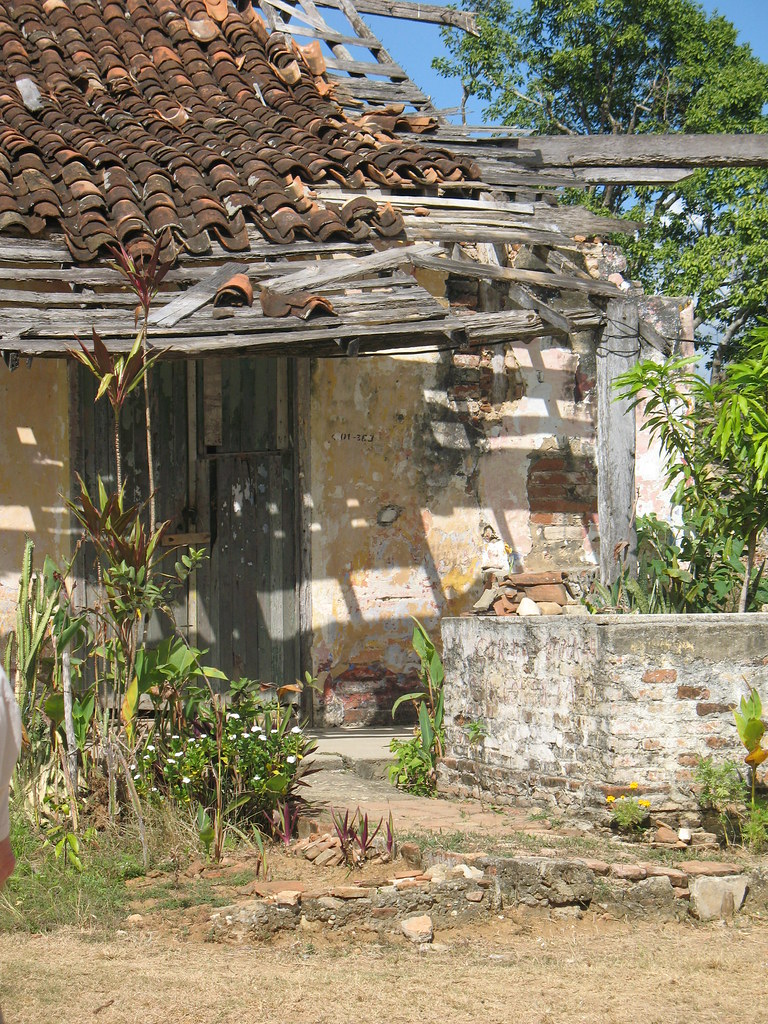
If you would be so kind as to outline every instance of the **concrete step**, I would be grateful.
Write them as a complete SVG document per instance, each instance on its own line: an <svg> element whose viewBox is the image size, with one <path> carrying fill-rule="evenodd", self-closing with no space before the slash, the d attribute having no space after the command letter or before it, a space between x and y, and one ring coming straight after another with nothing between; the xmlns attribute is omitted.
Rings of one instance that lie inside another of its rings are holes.
<svg viewBox="0 0 768 1024"><path fill-rule="evenodd" d="M307 730L307 735L317 742L317 749L313 757L316 765L324 770L349 770L366 779L385 779L393 757L389 747L392 739L404 740L410 738L412 731L395 726L352 729L335 728Z"/></svg>

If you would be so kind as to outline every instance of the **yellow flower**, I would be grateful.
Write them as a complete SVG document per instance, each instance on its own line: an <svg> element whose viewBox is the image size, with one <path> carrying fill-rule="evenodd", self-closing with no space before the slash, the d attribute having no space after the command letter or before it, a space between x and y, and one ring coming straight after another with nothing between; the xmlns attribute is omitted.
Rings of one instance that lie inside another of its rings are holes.
<svg viewBox="0 0 768 1024"><path fill-rule="evenodd" d="M638 805L646 808L651 806L650 801L648 800L644 800L640 799L642 800L638 800Z"/></svg>
<svg viewBox="0 0 768 1024"><path fill-rule="evenodd" d="M638 789L638 784L636 781L632 781L634 782L631 782L629 787L632 791Z"/></svg>
<svg viewBox="0 0 768 1024"><path fill-rule="evenodd" d="M611 795L610 795L606 797L606 802L609 803L615 802L615 796Z"/></svg>

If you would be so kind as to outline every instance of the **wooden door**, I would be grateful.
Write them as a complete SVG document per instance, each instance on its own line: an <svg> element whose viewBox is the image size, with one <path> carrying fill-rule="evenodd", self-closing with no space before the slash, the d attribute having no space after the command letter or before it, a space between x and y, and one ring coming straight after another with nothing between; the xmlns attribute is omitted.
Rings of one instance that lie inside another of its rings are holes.
<svg viewBox="0 0 768 1024"><path fill-rule="evenodd" d="M294 456L292 438L293 385L291 367L285 359L260 357L202 361L198 370L198 413L200 421L197 474L198 520L210 534L210 562L199 575L196 614L201 643L210 648L212 661L232 678L246 677L277 684L292 683L299 673L298 646L296 548L294 522Z"/></svg>

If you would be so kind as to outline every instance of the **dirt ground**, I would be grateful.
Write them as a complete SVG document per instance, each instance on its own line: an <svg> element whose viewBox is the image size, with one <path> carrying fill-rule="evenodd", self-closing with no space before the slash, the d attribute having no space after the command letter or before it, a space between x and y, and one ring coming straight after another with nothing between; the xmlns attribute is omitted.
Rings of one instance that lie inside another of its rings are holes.
<svg viewBox="0 0 768 1024"><path fill-rule="evenodd" d="M618 921L597 910L579 920L521 908L479 925L437 930L433 946L422 952L398 933L381 935L363 928L338 932L318 923L280 936L268 944L249 946L211 942L211 909L252 896L258 855L241 850L220 866L195 863L129 880L125 923L116 931L63 929L44 934L0 934L0 1002L8 1024L258 1024L347 1024L351 1020L397 1024L447 1020L451 1024L598 1024L713 1024L748 1018L751 1024L768 1024L768 1007L761 995L768 962L768 924L758 908L727 925ZM441 844L454 840L462 849L499 847L554 856L561 853L610 854L611 859L638 859L638 846L572 828L527 809L501 811L476 802L431 801L400 794L385 784L362 780L352 772L323 772L312 778L311 801L320 818L328 819L330 806L366 809L374 820L392 811L398 836L428 833ZM309 888L350 881L346 868L324 869L274 846L269 853L269 875L274 879L290 879ZM393 869L370 863L353 874L373 884Z"/></svg>
<svg viewBox="0 0 768 1024"><path fill-rule="evenodd" d="M702 1024L749 1018L755 1024L768 1021L768 1009L760 994L768 963L768 926L747 919L732 927L614 922L589 914L581 921L552 921L544 913L516 913L478 928L436 933L434 950L425 953L399 939L383 942L368 933L339 935L316 932L287 936L271 946L235 947L155 936L150 932L129 932L106 938L70 933L0 936L0 996L8 1024L96 1023L101 1024L286 1024L347 1024L351 1020L408 1024L433 1019L490 1024L519 1020L529 1024L627 1024Z"/></svg>

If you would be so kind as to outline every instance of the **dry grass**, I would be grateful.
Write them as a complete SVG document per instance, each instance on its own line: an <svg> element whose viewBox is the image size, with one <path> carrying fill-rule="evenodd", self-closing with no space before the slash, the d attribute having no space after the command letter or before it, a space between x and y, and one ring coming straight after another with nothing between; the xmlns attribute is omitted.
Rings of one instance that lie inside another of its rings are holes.
<svg viewBox="0 0 768 1024"><path fill-rule="evenodd" d="M768 1010L760 1003L760 982L768 966L768 929L759 922L744 920L735 927L698 927L688 924L619 923L590 915L578 922L552 922L544 914L520 914L473 930L443 932L435 937L449 948L424 954L400 940L382 942L366 931L338 936L319 931L290 936L270 946L235 948L133 932L103 941L68 932L40 935L0 936L0 994L9 1024L51 1024L65 1019L69 1024L236 1024L346 1024L351 1020L405 1024L435 1020L492 1024L520 1020L528 1024L716 1024L748 1017L755 1024L768 1021Z"/></svg>

